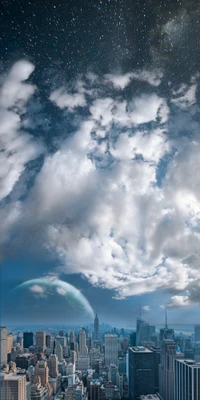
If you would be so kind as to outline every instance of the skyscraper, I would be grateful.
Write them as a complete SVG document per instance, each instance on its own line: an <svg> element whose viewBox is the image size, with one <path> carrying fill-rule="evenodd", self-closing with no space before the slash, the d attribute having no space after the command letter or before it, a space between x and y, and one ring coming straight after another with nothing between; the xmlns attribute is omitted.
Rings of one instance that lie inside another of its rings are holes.
<svg viewBox="0 0 200 400"><path fill-rule="evenodd" d="M26 400L26 375L15 375L12 373L7 374L1 373L0 376L0 388L1 400Z"/></svg>
<svg viewBox="0 0 200 400"><path fill-rule="evenodd" d="M142 346L138 346L134 347L130 347L129 350L129 396L130 400L137 400L140 395L144 394L154 393L154 355L152 351Z"/></svg>
<svg viewBox="0 0 200 400"><path fill-rule="evenodd" d="M28 348L33 345L33 332L24 332L23 335L24 344L24 348Z"/></svg>
<svg viewBox="0 0 200 400"><path fill-rule="evenodd" d="M58 374L58 359L57 355L53 354L51 354L48 360L49 374L51 378L56 378Z"/></svg>
<svg viewBox="0 0 200 400"><path fill-rule="evenodd" d="M195 329L194 327L195 333L195 342L200 342L200 325L195 325Z"/></svg>
<svg viewBox="0 0 200 400"><path fill-rule="evenodd" d="M118 336L116 335L110 334L106 334L105 337L105 364L108 365L111 363L117 365L118 359Z"/></svg>
<svg viewBox="0 0 200 400"><path fill-rule="evenodd" d="M7 336L7 353L11 353L11 350L13 346L13 334L11 333L10 332Z"/></svg>
<svg viewBox="0 0 200 400"><path fill-rule="evenodd" d="M46 386L48 382L49 373L49 369L47 365L47 362L43 361L38 361L35 367L35 372L34 374L36 378L40 377L42 386ZM39 382L38 381L37 379L35 383Z"/></svg>
<svg viewBox="0 0 200 400"><path fill-rule="evenodd" d="M200 364L198 364L193 360L175 360L174 365L174 400L182 400L186 399L199 400L200 396Z"/></svg>
<svg viewBox="0 0 200 400"><path fill-rule="evenodd" d="M177 347L174 341L169 339L165 339L162 344L161 355L161 363L159 367L159 393L161 396L163 400L177 400L175 399L174 398L174 360L177 359L182 359L184 358L184 354L180 352L177 352Z"/></svg>
<svg viewBox="0 0 200 400"><path fill-rule="evenodd" d="M148 341L150 336L150 332L149 323L146 322L140 318L137 318L136 336L136 344L139 345L143 344Z"/></svg>
<svg viewBox="0 0 200 400"><path fill-rule="evenodd" d="M37 331L39 332L36 332L36 345L38 349L38 351L44 352L43 351L45 350L46 346L46 336L45 332L39 331L41 332Z"/></svg>
<svg viewBox="0 0 200 400"><path fill-rule="evenodd" d="M58 358L58 362L61 362L63 359L63 349L61 345L57 340L55 343L54 352L54 354L56 354Z"/></svg>
<svg viewBox="0 0 200 400"><path fill-rule="evenodd" d="M99 320L97 314L97 312L94 320L94 340L99 340Z"/></svg>
<svg viewBox="0 0 200 400"><path fill-rule="evenodd" d="M88 354L88 350L86 344L86 334L84 330L85 329L80 329L79 334L79 354L82 356L87 356Z"/></svg>
<svg viewBox="0 0 200 400"><path fill-rule="evenodd" d="M7 328L5 327L0 327L0 370L3 366L3 365L7 363Z"/></svg>

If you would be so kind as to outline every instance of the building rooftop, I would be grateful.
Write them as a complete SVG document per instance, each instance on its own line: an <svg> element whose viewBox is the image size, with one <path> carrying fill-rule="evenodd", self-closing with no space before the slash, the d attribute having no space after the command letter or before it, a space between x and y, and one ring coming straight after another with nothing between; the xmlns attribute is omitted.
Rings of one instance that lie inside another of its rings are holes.
<svg viewBox="0 0 200 400"><path fill-rule="evenodd" d="M150 394L148 395L142 395L140 396L140 400L154 400L158 399L159 400L159 397L155 394Z"/></svg>
<svg viewBox="0 0 200 400"><path fill-rule="evenodd" d="M149 349L143 346L134 346L129 348L131 349L131 350L136 353L151 353L153 352Z"/></svg>

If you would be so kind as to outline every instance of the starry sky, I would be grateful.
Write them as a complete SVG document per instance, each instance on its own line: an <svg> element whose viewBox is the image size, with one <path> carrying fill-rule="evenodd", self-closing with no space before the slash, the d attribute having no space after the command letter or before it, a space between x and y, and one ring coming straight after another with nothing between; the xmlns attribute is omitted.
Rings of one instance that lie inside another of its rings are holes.
<svg viewBox="0 0 200 400"><path fill-rule="evenodd" d="M30 317L31 302L24 308L23 297L14 298L13 288L27 280L54 276L75 286L87 299L102 321L125 326L133 325L141 307L144 318L153 323L162 323L164 319L163 306L168 303L170 323L198 322L200 295L200 123L199 102L200 64L200 6L198 0L168 1L95 0L35 1L2 0L0 12L0 251L1 269L1 321L7 324L21 320L28 323L33 322ZM51 310L45 309L45 319L49 322ZM54 322L64 322L58 314Z"/></svg>

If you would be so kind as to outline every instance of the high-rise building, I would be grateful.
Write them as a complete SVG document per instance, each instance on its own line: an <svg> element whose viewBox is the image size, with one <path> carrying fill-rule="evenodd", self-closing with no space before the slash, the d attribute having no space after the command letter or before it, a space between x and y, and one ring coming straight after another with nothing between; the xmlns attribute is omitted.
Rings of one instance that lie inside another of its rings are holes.
<svg viewBox="0 0 200 400"><path fill-rule="evenodd" d="M152 347L149 349L153 352L154 356L154 393L158 393L159 391L159 370L160 360L161 348L159 347Z"/></svg>
<svg viewBox="0 0 200 400"><path fill-rule="evenodd" d="M7 374L3 373L0 373L0 399L3 400L26 400L26 375L15 375L12 373Z"/></svg>
<svg viewBox="0 0 200 400"><path fill-rule="evenodd" d="M195 342L200 342L200 325L195 325L194 332L195 330Z"/></svg>
<svg viewBox="0 0 200 400"><path fill-rule="evenodd" d="M87 356L88 354L88 350L86 344L86 334L84 330L85 329L80 329L79 334L79 354L82 356Z"/></svg>
<svg viewBox="0 0 200 400"><path fill-rule="evenodd" d="M18 354L16 358L15 359L16 365L18 368L25 369L27 370L31 364L32 365L35 366L37 362L37 355L35 354L29 353L25 353L23 354Z"/></svg>
<svg viewBox="0 0 200 400"><path fill-rule="evenodd" d="M7 363L7 328L5 327L0 327L0 370L3 366L3 365Z"/></svg>
<svg viewBox="0 0 200 400"><path fill-rule="evenodd" d="M33 345L33 332L24 332L23 335L24 344L24 348L28 349L29 347Z"/></svg>
<svg viewBox="0 0 200 400"><path fill-rule="evenodd" d="M150 332L149 323L146 322L140 318L137 318L136 336L136 344L139 345L143 344L148 341L150 336Z"/></svg>
<svg viewBox="0 0 200 400"><path fill-rule="evenodd" d="M51 339L51 335L50 334L46 334L46 347L49 348L50 348Z"/></svg>
<svg viewBox="0 0 200 400"><path fill-rule="evenodd" d="M39 332L36 332L36 345L38 349L38 351L43 352L44 352L44 351L46 347L46 333L41 331L37 331Z"/></svg>
<svg viewBox="0 0 200 400"><path fill-rule="evenodd" d="M129 396L130 400L137 400L142 394L145 395L150 393L154 393L154 355L152 351L142 346L138 346L134 347L129 347Z"/></svg>
<svg viewBox="0 0 200 400"><path fill-rule="evenodd" d="M11 353L11 350L13 346L13 334L11 333L10 332L7 336L7 353Z"/></svg>
<svg viewBox="0 0 200 400"><path fill-rule="evenodd" d="M175 360L174 363L174 400L200 400L200 364L195 362L194 360Z"/></svg>
<svg viewBox="0 0 200 400"><path fill-rule="evenodd" d="M97 314L97 312L94 320L94 340L99 340L99 320Z"/></svg>
<svg viewBox="0 0 200 400"><path fill-rule="evenodd" d="M118 336L113 334L106 334L105 337L105 364L108 365L111 363L117 365L118 359Z"/></svg>
<svg viewBox="0 0 200 400"><path fill-rule="evenodd" d="M130 335L130 345L131 347L136 346L136 332L132 332Z"/></svg>
<svg viewBox="0 0 200 400"><path fill-rule="evenodd" d="M60 363L63 359L63 349L61 345L57 340L55 343L54 352L54 354L56 354L58 358L58 360Z"/></svg>
<svg viewBox="0 0 200 400"><path fill-rule="evenodd" d="M58 374L58 358L56 354L51 354L48 360L49 374L51 378L56 378Z"/></svg>
<svg viewBox="0 0 200 400"><path fill-rule="evenodd" d="M47 387L42 386L40 380L39 382L31 385L31 400L48 400L49 398L49 392L47 388Z"/></svg>
<svg viewBox="0 0 200 400"><path fill-rule="evenodd" d="M75 338L74 333L75 332L71 331L69 337L69 341L70 343L74 343L75 342Z"/></svg>
<svg viewBox="0 0 200 400"><path fill-rule="evenodd" d="M67 342L67 338L64 336L56 336L56 341L60 343L63 349L64 349L65 346L66 348Z"/></svg>
<svg viewBox="0 0 200 400"><path fill-rule="evenodd" d="M48 382L49 374L49 369L46 361L38 361L35 367L35 370L34 375L36 378L40 377L41 383L42 386L46 386ZM36 380L36 384L38 381L39 380Z"/></svg>
<svg viewBox="0 0 200 400"><path fill-rule="evenodd" d="M80 370L82 373L86 373L89 368L89 365L90 359L88 355L81 355L79 352L78 357L76 364L76 370Z"/></svg>
<svg viewBox="0 0 200 400"><path fill-rule="evenodd" d="M114 364L110 364L109 367L108 376L108 380L114 384L115 386L117 383L117 377L118 369L116 365Z"/></svg>
<svg viewBox="0 0 200 400"><path fill-rule="evenodd" d="M177 346L173 340L167 339L162 342L161 355L161 363L159 366L159 393L163 400L175 400L174 397L174 360L177 359L182 359L184 358L184 354L179 351L177 351Z"/></svg>
<svg viewBox="0 0 200 400"><path fill-rule="evenodd" d="M59 330L59 336L63 337L64 335L64 330Z"/></svg>

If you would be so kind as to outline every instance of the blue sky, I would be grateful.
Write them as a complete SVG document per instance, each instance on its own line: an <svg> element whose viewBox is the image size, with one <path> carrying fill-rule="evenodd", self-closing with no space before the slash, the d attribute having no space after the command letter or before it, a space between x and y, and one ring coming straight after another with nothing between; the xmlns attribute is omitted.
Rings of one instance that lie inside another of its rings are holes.
<svg viewBox="0 0 200 400"><path fill-rule="evenodd" d="M128 324L136 316L141 305L146 319L161 324L163 320L163 306L167 302L172 322L186 319L192 323L197 321L200 297L199 252L200 237L199 230L200 209L199 154L200 149L199 128L199 7L192 7L193 2L153 2L153 6L141 3L134 7L130 1L117 1L93 2L88 12L89 2L57 3L47 1L42 5L37 2L16 4L7 2L1 11L2 22L0 94L1 141L0 166L0 227L2 306L2 321L13 320L15 313L11 289L20 282L53 274L78 288L105 322Z"/></svg>

